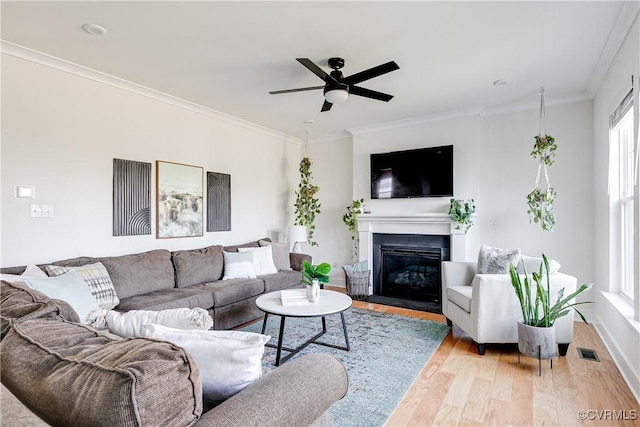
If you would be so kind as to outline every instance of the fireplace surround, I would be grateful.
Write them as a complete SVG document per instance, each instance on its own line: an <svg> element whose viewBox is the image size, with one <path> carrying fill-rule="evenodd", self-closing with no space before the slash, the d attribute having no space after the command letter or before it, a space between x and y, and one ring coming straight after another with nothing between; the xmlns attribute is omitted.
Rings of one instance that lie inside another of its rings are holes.
<svg viewBox="0 0 640 427"><path fill-rule="evenodd" d="M465 261L466 235L457 230L447 214L382 215L370 214L358 215L358 229L360 241L359 261L368 261L371 267L372 275L369 288L370 301L441 313L441 282L440 265L443 260Z"/></svg>

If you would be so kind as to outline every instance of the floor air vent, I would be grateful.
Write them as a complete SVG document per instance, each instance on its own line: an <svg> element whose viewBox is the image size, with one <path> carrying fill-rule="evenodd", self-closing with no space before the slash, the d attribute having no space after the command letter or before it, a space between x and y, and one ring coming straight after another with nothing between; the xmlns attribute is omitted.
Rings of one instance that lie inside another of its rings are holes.
<svg viewBox="0 0 640 427"><path fill-rule="evenodd" d="M582 348L578 348L578 353L580 357L580 358L588 360L600 362L600 360L595 350L591 349Z"/></svg>

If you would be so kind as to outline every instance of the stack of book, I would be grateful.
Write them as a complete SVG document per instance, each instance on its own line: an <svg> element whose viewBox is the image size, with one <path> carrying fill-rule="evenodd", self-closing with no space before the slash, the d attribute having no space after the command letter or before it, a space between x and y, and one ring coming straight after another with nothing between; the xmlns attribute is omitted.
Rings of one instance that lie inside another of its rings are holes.
<svg viewBox="0 0 640 427"><path fill-rule="evenodd" d="M307 296L307 289L291 289L289 290L281 290L281 297L282 305L284 306L305 305L309 304Z"/></svg>

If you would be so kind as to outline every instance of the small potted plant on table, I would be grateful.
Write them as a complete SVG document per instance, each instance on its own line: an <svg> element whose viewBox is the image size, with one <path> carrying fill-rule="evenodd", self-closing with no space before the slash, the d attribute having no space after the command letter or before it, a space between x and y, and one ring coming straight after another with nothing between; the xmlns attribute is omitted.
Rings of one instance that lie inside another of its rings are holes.
<svg viewBox="0 0 640 427"><path fill-rule="evenodd" d="M319 299L320 287L329 282L330 279L331 265L325 262L314 266L306 260L302 262L302 275L303 277L301 283L307 286L307 295L310 302L315 302Z"/></svg>

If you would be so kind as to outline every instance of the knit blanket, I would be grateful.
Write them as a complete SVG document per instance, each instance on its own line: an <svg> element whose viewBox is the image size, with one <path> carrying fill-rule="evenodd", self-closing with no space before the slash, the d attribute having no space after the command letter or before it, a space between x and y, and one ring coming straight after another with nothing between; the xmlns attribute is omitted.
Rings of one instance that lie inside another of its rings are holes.
<svg viewBox="0 0 640 427"><path fill-rule="evenodd" d="M213 319L205 309L199 308L180 308L159 311L133 310L123 313L111 310L106 313L106 322L110 332L123 337L136 337L143 336L143 325L148 324L157 324L178 329L200 329L205 330L213 327Z"/></svg>

